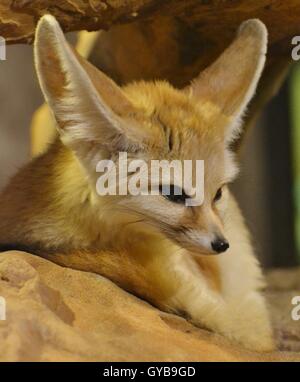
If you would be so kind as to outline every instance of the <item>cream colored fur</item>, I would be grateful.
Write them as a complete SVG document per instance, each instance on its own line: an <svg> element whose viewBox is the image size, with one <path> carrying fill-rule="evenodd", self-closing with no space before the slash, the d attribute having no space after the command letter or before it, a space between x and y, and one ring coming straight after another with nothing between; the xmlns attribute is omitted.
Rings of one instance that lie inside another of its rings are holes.
<svg viewBox="0 0 300 382"><path fill-rule="evenodd" d="M73 52L66 42L57 22L52 16L44 16L38 24L35 46L36 67L43 92L55 116L60 137L44 154L19 173L3 193L0 206L0 222L5 221L6 227L0 225L0 243L15 243L63 265L103 274L126 289L165 310L184 314L197 325L219 332L251 349L266 351L274 348L268 313L260 290L263 286L262 274L250 243L249 235L238 207L227 186L237 174L235 159L228 145L238 135L242 115L256 88L265 60L267 34L265 26L259 20L249 20L242 25L236 38L223 55L193 82L189 88L181 92L165 82L150 83L142 82L131 84L122 89ZM95 167L99 159L116 158L118 151L127 151L130 159L181 159L203 159L205 163L205 200L202 206L191 208L174 204L162 196L115 196L99 197L95 191L96 174ZM230 243L230 249L217 257L211 247L211 241L218 236L225 237ZM218 188L224 189L220 202L214 200ZM30 204L23 202L30 196Z"/></svg>
<svg viewBox="0 0 300 382"><path fill-rule="evenodd" d="M43 103L35 112L32 118L31 125L31 154L33 158L45 152L51 143L55 140L56 132L55 121L53 117L50 109L47 103ZM89 57L96 43L101 31L90 32L86 31L82 31L78 33L76 45L76 50L82 57L87 58Z"/></svg>

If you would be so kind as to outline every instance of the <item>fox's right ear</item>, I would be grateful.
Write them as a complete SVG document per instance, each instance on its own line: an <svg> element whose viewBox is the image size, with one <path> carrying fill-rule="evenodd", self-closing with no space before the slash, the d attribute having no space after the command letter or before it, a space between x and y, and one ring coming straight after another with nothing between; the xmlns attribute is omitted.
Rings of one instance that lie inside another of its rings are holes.
<svg viewBox="0 0 300 382"><path fill-rule="evenodd" d="M41 18L37 26L34 49L36 69L41 87L47 102L54 113L61 136L64 143L84 155L84 147L90 152L93 143L105 146L108 150L127 151L138 149L147 138L145 130L138 127L136 123L138 112L127 98L120 87L109 78L78 55L68 44L58 23L52 15L46 15Z"/></svg>

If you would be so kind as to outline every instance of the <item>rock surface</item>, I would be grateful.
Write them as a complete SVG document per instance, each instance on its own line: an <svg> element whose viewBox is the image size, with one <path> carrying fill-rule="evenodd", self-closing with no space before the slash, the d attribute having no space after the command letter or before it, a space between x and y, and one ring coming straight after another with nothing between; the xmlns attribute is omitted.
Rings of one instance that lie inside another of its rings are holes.
<svg viewBox="0 0 300 382"><path fill-rule="evenodd" d="M22 252L11 251L0 254L0 295L6 299L6 320L0 321L0 361L7 361L265 361L300 360L300 354L289 352L275 352L271 354L261 354L249 352L217 335L194 327L182 318L162 312L122 290L105 278L94 274L63 268L48 261ZM290 316L290 311L286 311L286 322ZM298 334L300 330L300 321L297 322ZM272 295L271 302L274 298L275 291L271 291ZM275 324L280 326L280 318ZM277 333L281 331L277 326ZM275 312L279 310L276 305ZM291 293L286 291L279 293Z"/></svg>
<svg viewBox="0 0 300 382"><path fill-rule="evenodd" d="M295 307L292 303L292 299L296 296L300 296L300 268L288 269L274 270L268 273L267 277L268 289L266 292L266 296L269 302L271 309L271 317L278 347L283 350L294 351L300 352L300 320L296 321L291 319L291 312ZM298 308L298 315L300 314L300 310Z"/></svg>

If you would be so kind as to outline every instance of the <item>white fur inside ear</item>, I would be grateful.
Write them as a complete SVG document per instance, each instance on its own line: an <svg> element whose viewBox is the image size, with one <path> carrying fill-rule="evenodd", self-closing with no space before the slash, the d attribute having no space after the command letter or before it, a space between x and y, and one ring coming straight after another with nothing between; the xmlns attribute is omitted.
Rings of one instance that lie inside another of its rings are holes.
<svg viewBox="0 0 300 382"><path fill-rule="evenodd" d="M35 59L37 71L40 83L47 102L50 106L59 122L65 127L61 133L66 143L71 143L72 141L81 140L93 141L101 136L101 127L104 125L109 125L119 130L119 123L118 118L113 112L105 103L94 87L89 77L79 62L66 41L62 31L54 17L47 15L42 18L37 27L35 47ZM52 69L62 71L66 79L66 83L62 85L62 96L58 98L52 91L47 82L47 77L44 72L44 69L42 61L47 50L47 48L54 57L59 66Z"/></svg>

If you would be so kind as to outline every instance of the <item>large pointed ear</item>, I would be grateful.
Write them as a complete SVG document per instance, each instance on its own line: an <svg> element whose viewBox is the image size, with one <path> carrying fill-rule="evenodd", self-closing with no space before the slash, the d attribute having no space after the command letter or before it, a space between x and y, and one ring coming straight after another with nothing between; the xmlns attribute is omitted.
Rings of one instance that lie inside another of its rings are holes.
<svg viewBox="0 0 300 382"><path fill-rule="evenodd" d="M36 32L34 52L36 68L40 84L45 97L55 116L60 134L64 143L74 149L82 148L83 142L98 143L104 146L109 150L126 151L139 149L146 138L145 131L137 126L137 117L139 113L133 106L119 87L109 78L78 55L67 42L61 29L55 18L50 15L44 15L39 22Z"/></svg>
<svg viewBox="0 0 300 382"><path fill-rule="evenodd" d="M186 90L193 96L203 103L207 101L217 106L220 111L227 116L233 118L233 123L227 133L230 140L236 135L239 125L240 118L244 112L255 91L264 66L267 47L267 30L264 24L255 18L242 23L235 39L231 44L216 61L199 75Z"/></svg>

